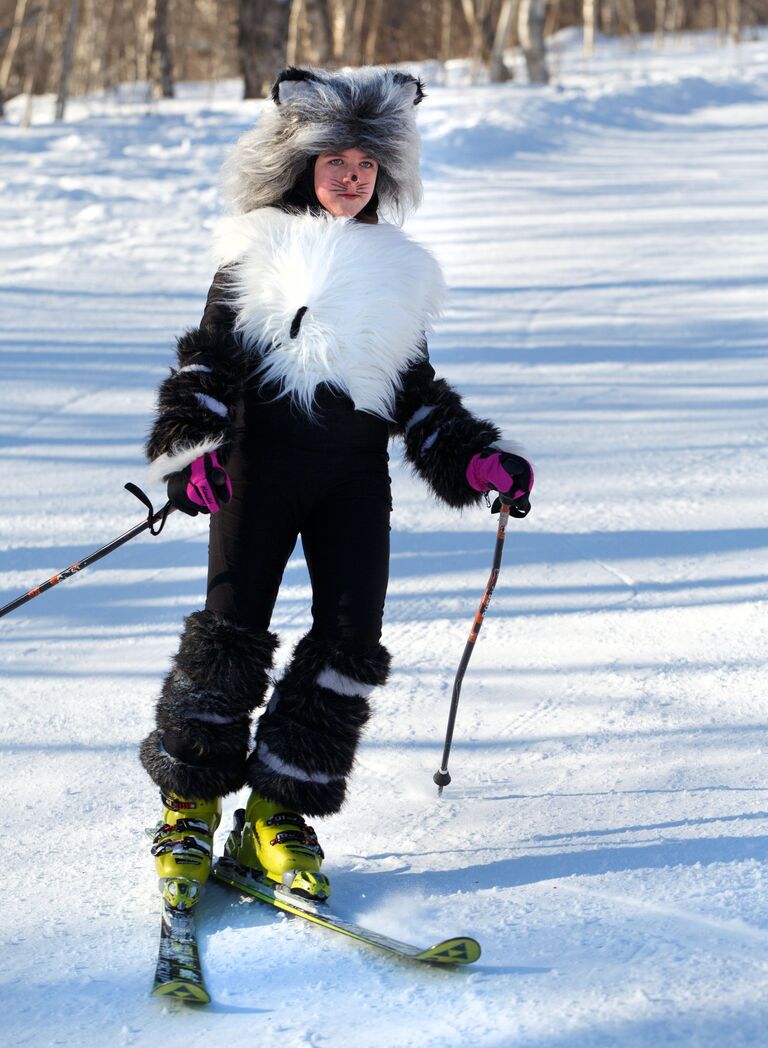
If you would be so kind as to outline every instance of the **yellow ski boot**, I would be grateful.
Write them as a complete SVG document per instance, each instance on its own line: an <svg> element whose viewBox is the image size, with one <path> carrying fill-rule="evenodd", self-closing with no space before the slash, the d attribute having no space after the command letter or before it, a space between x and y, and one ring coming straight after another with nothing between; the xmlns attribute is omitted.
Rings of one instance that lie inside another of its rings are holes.
<svg viewBox="0 0 768 1048"><path fill-rule="evenodd" d="M327 877L319 871L324 854L313 829L307 825L303 817L278 803L267 800L254 791L250 795L246 808L235 811L235 825L225 845L225 855L256 874L275 882L292 893L311 900L320 901L327 899L330 893L330 883Z"/></svg>
<svg viewBox="0 0 768 1048"><path fill-rule="evenodd" d="M164 808L163 817L154 834L152 849L163 899L176 910L190 910L198 901L211 870L213 836L221 818L221 800L185 799L171 793L162 797Z"/></svg>

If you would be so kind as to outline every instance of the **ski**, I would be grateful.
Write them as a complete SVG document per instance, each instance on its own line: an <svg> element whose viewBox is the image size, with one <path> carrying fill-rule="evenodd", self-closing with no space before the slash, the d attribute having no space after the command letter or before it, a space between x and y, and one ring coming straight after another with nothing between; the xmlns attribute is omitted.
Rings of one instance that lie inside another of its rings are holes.
<svg viewBox="0 0 768 1048"><path fill-rule="evenodd" d="M208 1003L211 999L205 987L198 950L194 911L182 911L174 909L164 901L163 906L159 952L152 994L197 1003Z"/></svg>
<svg viewBox="0 0 768 1048"><path fill-rule="evenodd" d="M289 894L277 885L258 876L229 857L223 856L214 861L212 873L220 881L250 896L288 913L363 943L374 946L399 957L422 962L456 965L464 965L472 963L480 957L481 949L476 940L468 937L458 937L445 940L425 949L405 943L348 921L329 911L323 903L316 904Z"/></svg>

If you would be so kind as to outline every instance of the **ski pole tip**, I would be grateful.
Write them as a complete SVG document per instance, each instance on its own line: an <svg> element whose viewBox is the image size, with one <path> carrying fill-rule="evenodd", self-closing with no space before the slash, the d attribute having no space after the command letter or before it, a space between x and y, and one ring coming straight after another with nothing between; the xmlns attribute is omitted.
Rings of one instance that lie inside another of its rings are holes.
<svg viewBox="0 0 768 1048"><path fill-rule="evenodd" d="M434 783L438 786L438 796L442 796L443 788L451 782L451 777L446 769L440 769L434 774L433 779Z"/></svg>

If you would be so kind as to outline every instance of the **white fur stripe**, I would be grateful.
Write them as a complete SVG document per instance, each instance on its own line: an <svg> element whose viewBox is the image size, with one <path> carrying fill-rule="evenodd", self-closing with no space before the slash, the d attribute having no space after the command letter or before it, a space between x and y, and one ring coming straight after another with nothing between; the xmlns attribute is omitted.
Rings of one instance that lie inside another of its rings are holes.
<svg viewBox="0 0 768 1048"><path fill-rule="evenodd" d="M405 434L407 435L413 426L415 426L426 418L436 409L436 405L422 405L411 417L405 427Z"/></svg>
<svg viewBox="0 0 768 1048"><path fill-rule="evenodd" d="M217 414L223 417L227 415L228 411L227 407L220 401L204 393L196 392L195 396L202 405Z"/></svg>
<svg viewBox="0 0 768 1048"><path fill-rule="evenodd" d="M198 364L191 364L179 368L177 373L194 372L212 373L212 369L206 365Z"/></svg>
<svg viewBox="0 0 768 1048"><path fill-rule="evenodd" d="M434 430L427 438L422 445L421 449L421 453L429 450L434 444L439 434L439 426L438 429Z"/></svg>
<svg viewBox="0 0 768 1048"><path fill-rule="evenodd" d="M220 434L194 445L176 447L152 461L149 467L149 480L153 483L158 483L165 480L173 473L184 469L202 455L215 450L223 444L224 437Z"/></svg>
<svg viewBox="0 0 768 1048"><path fill-rule="evenodd" d="M207 723L223 725L224 724L234 723L238 718L230 717L226 717L218 714L201 712L194 712L185 714L185 719L199 721Z"/></svg>
<svg viewBox="0 0 768 1048"><path fill-rule="evenodd" d="M364 684L335 670L327 665L316 678L316 683L320 686L347 697L357 697L366 698L374 689L373 685Z"/></svg>
<svg viewBox="0 0 768 1048"><path fill-rule="evenodd" d="M296 766L283 761L269 750L264 743L260 741L257 752L259 759L271 770L286 777L292 778L300 781L316 783L325 785L335 781L332 777L319 773L310 774Z"/></svg>

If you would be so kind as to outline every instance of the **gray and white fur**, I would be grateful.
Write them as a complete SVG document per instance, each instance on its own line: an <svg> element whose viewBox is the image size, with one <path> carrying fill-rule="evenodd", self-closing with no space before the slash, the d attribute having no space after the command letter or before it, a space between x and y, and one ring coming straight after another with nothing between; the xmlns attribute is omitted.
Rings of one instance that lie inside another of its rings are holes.
<svg viewBox="0 0 768 1048"><path fill-rule="evenodd" d="M277 205L289 193L311 157L357 147L379 163L376 190L383 215L401 224L408 213L416 209L421 201L422 187L419 172L420 144L414 110L424 95L420 80L408 74L379 67L366 68L336 73L310 68L289 68L279 75L272 90L273 107L268 104L258 125L239 139L223 169L224 190L234 214L241 214L264 207Z"/></svg>

